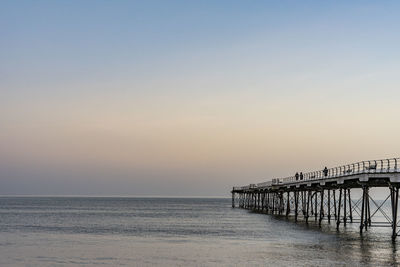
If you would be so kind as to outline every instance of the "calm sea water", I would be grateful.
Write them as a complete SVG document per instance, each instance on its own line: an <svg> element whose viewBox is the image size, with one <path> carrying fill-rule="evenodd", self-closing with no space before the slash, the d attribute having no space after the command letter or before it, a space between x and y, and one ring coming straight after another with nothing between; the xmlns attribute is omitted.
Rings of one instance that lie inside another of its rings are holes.
<svg viewBox="0 0 400 267"><path fill-rule="evenodd" d="M399 263L399 245L391 243L389 229L375 229L360 237L357 226L349 226L337 233L333 224L330 226L326 223L320 228L314 223L307 225L269 215L255 213L240 209L232 209L230 199L147 198L41 197L1 197L0 202L0 266L93 266L97 265L124 266L309 266L394 266Z"/></svg>

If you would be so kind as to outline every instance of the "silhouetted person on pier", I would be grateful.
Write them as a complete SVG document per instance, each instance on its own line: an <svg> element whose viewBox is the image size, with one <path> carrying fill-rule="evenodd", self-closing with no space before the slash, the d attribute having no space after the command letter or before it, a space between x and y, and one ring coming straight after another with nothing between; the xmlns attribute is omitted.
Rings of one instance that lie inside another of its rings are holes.
<svg viewBox="0 0 400 267"><path fill-rule="evenodd" d="M324 176L327 177L328 175L328 170L326 166L323 170Z"/></svg>
<svg viewBox="0 0 400 267"><path fill-rule="evenodd" d="M300 172L300 180L303 180L303 174L304 173Z"/></svg>
<svg viewBox="0 0 400 267"><path fill-rule="evenodd" d="M299 176L298 172L296 172L295 176L296 182L299 178Z"/></svg>

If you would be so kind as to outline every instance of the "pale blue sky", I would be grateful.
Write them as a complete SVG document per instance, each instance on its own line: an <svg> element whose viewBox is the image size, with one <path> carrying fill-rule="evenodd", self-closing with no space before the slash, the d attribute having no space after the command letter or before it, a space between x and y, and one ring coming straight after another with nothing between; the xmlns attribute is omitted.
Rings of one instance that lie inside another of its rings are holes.
<svg viewBox="0 0 400 267"><path fill-rule="evenodd" d="M399 49L400 3L392 1L94 1L1 1L0 6L0 152L0 194L217 195L225 195L232 185L245 184L275 177L288 176L297 170L306 170L366 159L397 156L400 148L398 114L400 54Z"/></svg>

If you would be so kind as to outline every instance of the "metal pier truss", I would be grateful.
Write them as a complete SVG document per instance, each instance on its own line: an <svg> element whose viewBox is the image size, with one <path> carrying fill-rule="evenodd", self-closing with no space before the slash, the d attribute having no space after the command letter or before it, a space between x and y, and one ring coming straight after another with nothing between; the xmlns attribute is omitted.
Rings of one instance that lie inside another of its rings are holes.
<svg viewBox="0 0 400 267"><path fill-rule="evenodd" d="M335 223L338 230L349 223L359 223L360 234L372 227L392 227L392 240L395 240L399 233L398 205L400 181L400 158L363 161L333 168L306 173L302 175L283 178L276 178L271 181L239 187L233 187L232 194L232 207L237 206L246 209L289 217L294 217L295 222L301 220L307 223L311 220L315 220L320 226L324 219L329 223ZM387 196L383 201L374 199L370 189L378 187L387 188ZM361 196L358 200L351 197L353 190L361 191Z"/></svg>

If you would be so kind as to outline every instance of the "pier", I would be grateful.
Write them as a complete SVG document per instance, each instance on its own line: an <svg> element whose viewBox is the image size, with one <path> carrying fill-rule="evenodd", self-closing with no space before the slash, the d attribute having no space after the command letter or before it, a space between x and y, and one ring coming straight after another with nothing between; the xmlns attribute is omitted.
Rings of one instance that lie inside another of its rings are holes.
<svg viewBox="0 0 400 267"><path fill-rule="evenodd" d="M360 234L372 227L391 227L392 238L393 242L399 234L398 207L400 180L400 158L368 160L332 168L320 170L283 178L275 178L270 181L238 187L232 187L232 206L280 216L293 217L295 222L302 220L307 223L313 219L320 224L324 221L336 224L337 230L349 223L358 223ZM370 192L370 188L381 187L387 188L387 195L384 199L378 200ZM352 198L353 191L358 189L361 196L357 199ZM389 212L383 208L389 205L391 208Z"/></svg>

